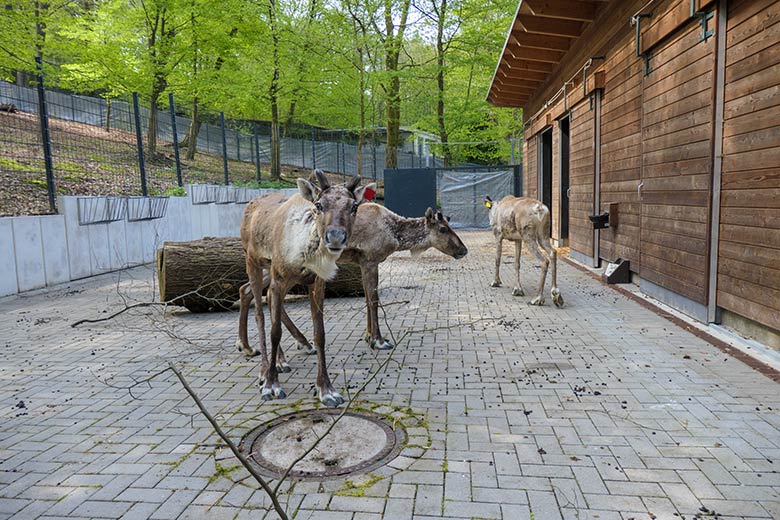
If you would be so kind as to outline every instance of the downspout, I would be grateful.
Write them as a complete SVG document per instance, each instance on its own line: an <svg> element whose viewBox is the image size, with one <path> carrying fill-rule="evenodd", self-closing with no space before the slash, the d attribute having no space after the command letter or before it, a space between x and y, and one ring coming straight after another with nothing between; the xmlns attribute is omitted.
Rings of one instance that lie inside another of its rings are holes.
<svg viewBox="0 0 780 520"><path fill-rule="evenodd" d="M716 42L715 104L714 111L713 136L713 167L712 172L710 225L709 242L709 270L707 316L707 323L713 323L719 321L717 309L717 291L720 213L721 203L721 189L723 154L724 97L725 83L725 68L727 25L728 17L727 0L718 0L718 20Z"/></svg>

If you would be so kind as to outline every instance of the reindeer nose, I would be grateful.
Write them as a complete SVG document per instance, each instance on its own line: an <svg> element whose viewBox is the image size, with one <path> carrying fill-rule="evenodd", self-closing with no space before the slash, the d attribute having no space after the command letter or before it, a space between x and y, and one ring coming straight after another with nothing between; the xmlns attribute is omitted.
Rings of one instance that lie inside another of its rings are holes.
<svg viewBox="0 0 780 520"><path fill-rule="evenodd" d="M345 230L339 229L332 229L327 231L325 236L326 242L330 245L346 245L347 239L347 235Z"/></svg>

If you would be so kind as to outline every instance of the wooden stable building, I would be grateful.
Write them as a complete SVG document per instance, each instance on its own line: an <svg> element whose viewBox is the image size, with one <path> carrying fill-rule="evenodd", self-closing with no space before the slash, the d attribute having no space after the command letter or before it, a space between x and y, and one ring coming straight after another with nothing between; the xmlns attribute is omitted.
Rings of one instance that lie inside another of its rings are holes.
<svg viewBox="0 0 780 520"><path fill-rule="evenodd" d="M630 1L521 0L499 60L487 99L494 105L524 108L524 195L542 200L551 209L553 238L561 245L570 245L571 257L590 266L619 259L629 261L633 279L643 292L707 323L724 323L774 347L780 347L780 12L780 0L694 0ZM596 229L589 217L609 212L608 228Z"/></svg>

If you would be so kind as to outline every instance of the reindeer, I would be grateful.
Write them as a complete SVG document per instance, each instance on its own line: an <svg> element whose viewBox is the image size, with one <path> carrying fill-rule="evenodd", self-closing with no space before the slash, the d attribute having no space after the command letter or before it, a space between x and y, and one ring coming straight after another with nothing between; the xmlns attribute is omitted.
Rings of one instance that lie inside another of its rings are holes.
<svg viewBox="0 0 780 520"><path fill-rule="evenodd" d="M339 263L352 263L360 266L367 307L367 324L365 340L372 349L383 350L392 349L393 344L381 334L378 315L378 265L395 252L410 250L414 256L432 247L457 259L463 258L469 251L449 225L447 219L440 213L428 208L423 218L404 218L378 204L366 203L359 207L349 244L339 259ZM238 349L250 357L257 354L249 345L246 327L250 304L254 296L247 283L240 289L240 308ZM306 338L282 310L283 323L302 349L312 355L315 351Z"/></svg>
<svg viewBox="0 0 780 520"><path fill-rule="evenodd" d="M515 296L524 296L520 278L520 264L523 241L542 264L542 271L537 294L529 303L533 305L543 305L545 301L543 293L549 264L552 259L552 281L551 296L554 304L558 307L563 307L564 300L557 286L557 253L550 243L551 222L549 210L541 201L531 198L507 196L496 203L487 195L484 204L489 210L489 219L496 241L495 278L490 287L500 287L502 284L499 273L503 240L510 240L515 242L515 266L516 284L511 293Z"/></svg>
<svg viewBox="0 0 780 520"><path fill-rule="evenodd" d="M374 184L358 187L361 179L357 175L345 186L331 186L322 170L315 170L319 188L304 179L297 180L299 192L288 199L279 193L253 199L246 208L241 226L241 240L246 253L246 265L251 291L257 302L255 316L258 329L261 358L260 379L263 383L261 394L264 400L287 397L278 382L278 369L289 371L279 346L283 316L283 299L291 286L301 284L308 288L318 362L317 386L320 400L324 405L337 406L345 401L333 388L327 373L325 357L325 336L323 318L323 306L325 281L332 278L337 270L336 262L347 246L359 205L363 202L365 190L375 188ZM271 272L267 298L271 317L271 356L269 361L266 351L262 297L264 274L267 270Z"/></svg>

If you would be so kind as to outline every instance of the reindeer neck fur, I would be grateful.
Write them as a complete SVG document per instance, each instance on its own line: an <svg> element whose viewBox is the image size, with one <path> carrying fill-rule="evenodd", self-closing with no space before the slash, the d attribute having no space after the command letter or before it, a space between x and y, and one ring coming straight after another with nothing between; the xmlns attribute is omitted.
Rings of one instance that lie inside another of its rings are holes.
<svg viewBox="0 0 780 520"><path fill-rule="evenodd" d="M305 275L305 271L309 271L326 280L330 280L335 276L337 269L336 261L338 256L331 253L323 246L320 234L316 224L313 205L301 197L299 202L291 207L285 223L285 231L286 239L282 247L282 253L289 266Z"/></svg>
<svg viewBox="0 0 780 520"><path fill-rule="evenodd" d="M388 224L389 229L397 244L397 251L411 250L414 253L419 253L431 247L429 239L430 235L425 221L425 217L413 218L402 217L394 214Z"/></svg>

